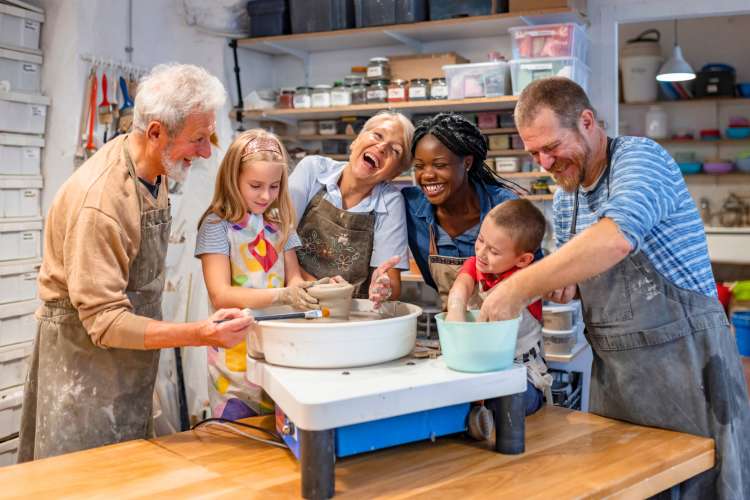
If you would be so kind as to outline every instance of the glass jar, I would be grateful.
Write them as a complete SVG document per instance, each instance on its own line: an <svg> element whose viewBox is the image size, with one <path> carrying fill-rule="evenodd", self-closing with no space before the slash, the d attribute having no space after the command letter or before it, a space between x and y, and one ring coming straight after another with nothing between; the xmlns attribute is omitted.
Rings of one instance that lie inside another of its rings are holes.
<svg viewBox="0 0 750 500"><path fill-rule="evenodd" d="M388 87L388 102L391 103L399 102L403 102L407 100L407 84L406 80L400 79L392 80Z"/></svg>
<svg viewBox="0 0 750 500"><path fill-rule="evenodd" d="M344 82L345 85L352 86L366 82L366 77L358 74L350 74L345 77Z"/></svg>
<svg viewBox="0 0 750 500"><path fill-rule="evenodd" d="M282 88L277 102L277 106L284 109L293 108L294 106L294 102L295 90L291 88Z"/></svg>
<svg viewBox="0 0 750 500"><path fill-rule="evenodd" d="M430 91L430 99L448 99L448 88L447 84L446 79L441 77L442 78L434 78L431 80Z"/></svg>
<svg viewBox="0 0 750 500"><path fill-rule="evenodd" d="M324 108L331 107L331 86L326 84L321 84L314 87L312 94L312 108Z"/></svg>
<svg viewBox="0 0 750 500"><path fill-rule="evenodd" d="M356 84L351 87L352 95L352 104L367 104L367 93L369 86L367 82L363 81L357 84Z"/></svg>
<svg viewBox="0 0 750 500"><path fill-rule="evenodd" d="M347 106L352 104L352 94L351 87L339 81L334 83L334 86L331 92L331 106Z"/></svg>
<svg viewBox="0 0 750 500"><path fill-rule="evenodd" d="M297 88L293 98L293 108L310 108L312 105L311 94L312 96L312 88L307 86L301 86Z"/></svg>
<svg viewBox="0 0 750 500"><path fill-rule="evenodd" d="M412 101L416 101L427 100L429 97L429 82L427 79L423 79L419 78L410 80L408 91L408 100Z"/></svg>
<svg viewBox="0 0 750 500"><path fill-rule="evenodd" d="M367 79L371 81L387 79L390 79L391 75L391 71L389 61L389 59L384 57L374 57L369 60L367 71Z"/></svg>
<svg viewBox="0 0 750 500"><path fill-rule="evenodd" d="M388 89L390 81L386 79L381 79L372 81L367 91L367 103L383 103L387 102L388 94Z"/></svg>
<svg viewBox="0 0 750 500"><path fill-rule="evenodd" d="M367 81L367 75L368 67L366 66L354 66L350 69L352 77L353 76L357 76L361 78L362 80Z"/></svg>

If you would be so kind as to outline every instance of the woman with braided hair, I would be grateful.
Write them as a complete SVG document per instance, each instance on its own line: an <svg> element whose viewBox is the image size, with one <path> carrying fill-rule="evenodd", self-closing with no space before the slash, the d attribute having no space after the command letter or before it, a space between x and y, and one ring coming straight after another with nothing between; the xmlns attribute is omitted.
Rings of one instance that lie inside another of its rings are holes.
<svg viewBox="0 0 750 500"><path fill-rule="evenodd" d="M416 185L401 190L405 201L409 247L426 282L440 293L443 310L447 309L449 292L462 268L474 267L475 245L479 239L478 251L482 259L486 250L498 256L500 251L494 248L487 250L487 235L480 234L480 224L491 209L507 200L517 198L516 193L485 164L487 153L487 142L480 130L462 115L450 113L441 113L419 123L416 128L412 148ZM519 326L516 361L526 364L529 381L524 399L527 414L535 413L543 404L545 397L551 402L551 379L542 355L541 334L541 303L533 303ZM485 284L500 282L518 269L513 268L499 275L474 273L479 279L471 297L463 307L479 309L486 291ZM490 421L479 416L486 411L481 405L473 409L469 420L471 435L482 438L484 434L473 430L482 427L472 423L481 420ZM535 260L541 258L541 253L537 250Z"/></svg>

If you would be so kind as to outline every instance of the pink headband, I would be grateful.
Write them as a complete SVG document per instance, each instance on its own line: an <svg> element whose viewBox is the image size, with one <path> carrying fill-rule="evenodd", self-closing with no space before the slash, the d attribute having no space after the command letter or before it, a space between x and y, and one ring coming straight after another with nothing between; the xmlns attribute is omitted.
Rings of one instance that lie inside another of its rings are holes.
<svg viewBox="0 0 750 500"><path fill-rule="evenodd" d="M269 137L261 136L256 136L249 140L244 149L242 155L242 160L254 154L261 152L268 152L283 156L281 150L280 144L275 140Z"/></svg>

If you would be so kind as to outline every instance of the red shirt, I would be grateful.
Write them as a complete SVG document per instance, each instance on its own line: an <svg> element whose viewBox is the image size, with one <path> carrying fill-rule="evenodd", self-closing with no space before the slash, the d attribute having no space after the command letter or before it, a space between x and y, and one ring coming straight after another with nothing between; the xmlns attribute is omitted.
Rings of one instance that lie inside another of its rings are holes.
<svg viewBox="0 0 750 500"><path fill-rule="evenodd" d="M485 274L479 271L476 267L476 257L472 256L465 261L459 272L467 274L480 286L480 291L484 292L490 290L499 283L506 279L514 273L520 268L514 267L500 274ZM528 305L528 310L534 318L541 322L542 320L542 301L538 300Z"/></svg>

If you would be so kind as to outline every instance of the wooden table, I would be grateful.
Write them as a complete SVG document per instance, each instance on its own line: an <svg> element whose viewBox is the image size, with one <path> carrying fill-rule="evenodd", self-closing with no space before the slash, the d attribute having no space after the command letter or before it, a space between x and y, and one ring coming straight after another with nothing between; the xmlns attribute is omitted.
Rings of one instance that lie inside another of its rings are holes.
<svg viewBox="0 0 750 500"><path fill-rule="evenodd" d="M527 419L527 452L521 455L499 455L490 446L456 437L398 447L340 460L336 464L336 498L447 498L451 497L564 498L588 498L610 496L617 498L642 498L666 489L714 466L714 447L711 439L634 425L556 407L548 407ZM156 496L228 498L293 498L299 495L299 465L289 451L252 441L216 428L206 428L147 441L138 440L0 469L3 496L135 498ZM252 419L267 425L272 419Z"/></svg>

